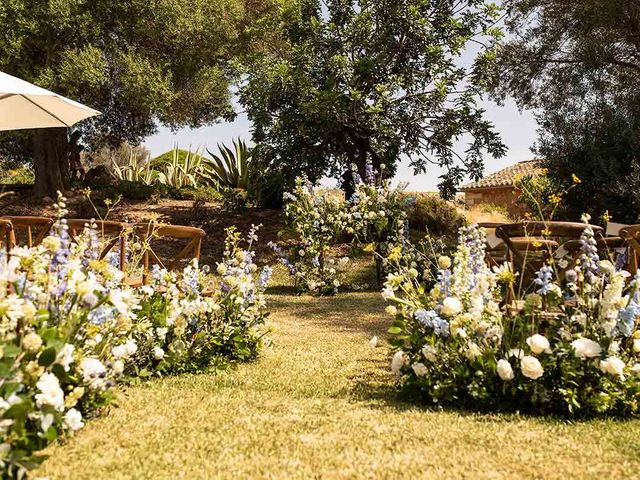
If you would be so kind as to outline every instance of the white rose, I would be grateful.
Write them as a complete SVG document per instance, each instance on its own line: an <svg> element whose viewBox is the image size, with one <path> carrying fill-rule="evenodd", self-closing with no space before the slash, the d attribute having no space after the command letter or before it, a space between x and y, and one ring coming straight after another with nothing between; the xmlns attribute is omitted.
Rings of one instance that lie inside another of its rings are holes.
<svg viewBox="0 0 640 480"><path fill-rule="evenodd" d="M499 376L502 380L507 381L514 379L514 373L511 365L508 360L500 359L497 363L497 372Z"/></svg>
<svg viewBox="0 0 640 480"><path fill-rule="evenodd" d="M412 365L412 368L417 377L423 377L427 375L428 371L427 367L422 363L416 363Z"/></svg>
<svg viewBox="0 0 640 480"><path fill-rule="evenodd" d="M527 338L526 342L529 347L534 354L551 353L550 344L547 338L542 335L538 334L534 334L534 335Z"/></svg>
<svg viewBox="0 0 640 480"><path fill-rule="evenodd" d="M601 353L602 350L600 344L596 342L587 338L581 338L574 340L571 344L574 350L574 353L576 357L584 359L585 358L589 358L598 357Z"/></svg>
<svg viewBox="0 0 640 480"><path fill-rule="evenodd" d="M525 356L521 361L521 370L524 376L535 380L539 378L543 375L544 370L538 359L532 356Z"/></svg>
<svg viewBox="0 0 640 480"><path fill-rule="evenodd" d="M619 357L611 356L606 359L600 362L600 368L602 371L611 375L620 377L621 380L624 380L624 370L625 364Z"/></svg>
<svg viewBox="0 0 640 480"><path fill-rule="evenodd" d="M633 351L636 353L640 353L640 339L634 339L633 344Z"/></svg>
<svg viewBox="0 0 640 480"><path fill-rule="evenodd" d="M396 352L393 357L391 363L391 369L393 373L398 377L401 373L401 368L405 365L406 361L406 356L404 352L400 350L400 351Z"/></svg>
<svg viewBox="0 0 640 480"><path fill-rule="evenodd" d="M160 347L156 346L153 350L153 355L156 360L162 360L165 354L164 350Z"/></svg>
<svg viewBox="0 0 640 480"><path fill-rule="evenodd" d="M436 360L437 350L436 348L430 345L424 345L422 349L422 352L423 356L429 361L433 361L432 362Z"/></svg>
<svg viewBox="0 0 640 480"><path fill-rule="evenodd" d="M635 376L637 377L640 376L640 363L635 363L630 369L631 373Z"/></svg>
<svg viewBox="0 0 640 480"><path fill-rule="evenodd" d="M458 298L454 297L447 297L443 302L441 309L441 313L446 316L450 317L456 315L462 311L463 307L461 302Z"/></svg>

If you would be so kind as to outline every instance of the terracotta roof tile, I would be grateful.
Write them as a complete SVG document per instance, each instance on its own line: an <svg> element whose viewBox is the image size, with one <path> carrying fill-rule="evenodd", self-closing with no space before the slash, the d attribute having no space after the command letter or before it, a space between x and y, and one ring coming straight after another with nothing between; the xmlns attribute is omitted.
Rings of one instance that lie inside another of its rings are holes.
<svg viewBox="0 0 640 480"><path fill-rule="evenodd" d="M539 175L542 171L541 160L525 160L517 163L485 177L476 182L470 183L463 186L460 190L467 191L477 189L505 187L509 187L515 185L515 179L520 176Z"/></svg>

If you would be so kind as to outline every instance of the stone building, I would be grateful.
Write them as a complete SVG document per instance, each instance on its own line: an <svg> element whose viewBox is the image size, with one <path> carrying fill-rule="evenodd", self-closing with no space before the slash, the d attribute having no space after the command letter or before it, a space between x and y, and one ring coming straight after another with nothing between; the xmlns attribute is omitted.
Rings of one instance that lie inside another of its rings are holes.
<svg viewBox="0 0 640 480"><path fill-rule="evenodd" d="M517 163L492 174L478 181L463 186L460 190L464 193L465 203L469 208L480 204L492 204L505 208L511 217L517 217L523 214L527 209L517 201L521 192L516 188L516 178L526 176L535 176L541 174L543 171L540 160L525 160Z"/></svg>

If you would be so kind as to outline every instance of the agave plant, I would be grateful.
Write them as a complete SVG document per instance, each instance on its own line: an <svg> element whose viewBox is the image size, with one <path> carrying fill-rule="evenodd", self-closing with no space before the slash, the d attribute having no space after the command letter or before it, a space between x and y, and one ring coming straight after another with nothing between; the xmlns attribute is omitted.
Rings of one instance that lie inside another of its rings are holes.
<svg viewBox="0 0 640 480"><path fill-rule="evenodd" d="M242 190L246 190L248 185L250 164L253 153L253 148L249 148L244 141L239 139L233 141L233 150L222 144L218 144L219 155L213 153L207 150L212 159L208 161L205 168L207 173L211 180L217 184L220 188L226 188Z"/></svg>
<svg viewBox="0 0 640 480"><path fill-rule="evenodd" d="M161 167L157 178L159 182L177 188L188 186L197 187L199 180L207 175L205 168L205 160L200 151L193 152L189 149L185 154L181 154L181 151L176 144L172 153L172 157L170 161Z"/></svg>
<svg viewBox="0 0 640 480"><path fill-rule="evenodd" d="M139 155L137 155L131 148L128 164L121 166L114 161L112 161L112 170L117 179L133 182L140 182L150 186L155 181L156 173L151 167L151 163L149 157L141 160Z"/></svg>

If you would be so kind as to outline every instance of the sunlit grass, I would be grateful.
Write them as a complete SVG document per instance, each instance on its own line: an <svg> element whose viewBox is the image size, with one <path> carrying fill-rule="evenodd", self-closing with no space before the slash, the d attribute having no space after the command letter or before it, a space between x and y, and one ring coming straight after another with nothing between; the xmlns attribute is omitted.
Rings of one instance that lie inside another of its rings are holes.
<svg viewBox="0 0 640 480"><path fill-rule="evenodd" d="M346 293L330 299L281 294L271 295L273 344L258 361L218 375L183 376L153 382L121 392L119 405L105 417L92 422L66 445L49 448L51 457L37 474L61 479L74 478L98 479L255 478L439 478L500 479L529 478L561 479L570 478L633 478L640 469L640 422L599 421L573 424L558 421L507 415L491 416L429 410L404 402L393 390L385 346L372 350L368 341L374 334L382 337L389 323L378 293Z"/></svg>

